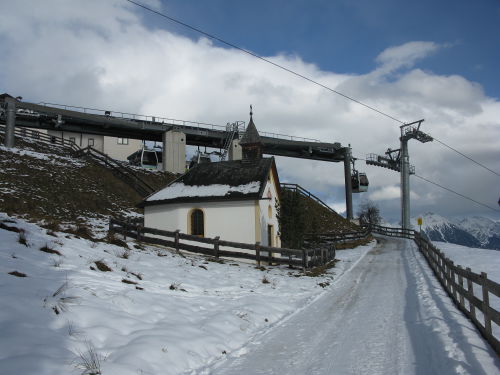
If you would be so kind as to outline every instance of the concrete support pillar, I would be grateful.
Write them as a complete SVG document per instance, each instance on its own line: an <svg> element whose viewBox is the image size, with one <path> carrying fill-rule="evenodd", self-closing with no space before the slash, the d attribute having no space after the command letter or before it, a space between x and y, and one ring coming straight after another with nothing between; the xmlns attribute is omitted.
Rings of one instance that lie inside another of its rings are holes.
<svg viewBox="0 0 500 375"><path fill-rule="evenodd" d="M401 224L403 229L410 229L410 166L409 162L408 141L407 139L401 139L401 201Z"/></svg>
<svg viewBox="0 0 500 375"><path fill-rule="evenodd" d="M242 149L240 145L239 144L239 139L234 139L232 142L230 147L228 151L228 160L232 161L233 160L242 160Z"/></svg>
<svg viewBox="0 0 500 375"><path fill-rule="evenodd" d="M180 173L185 173L186 167L186 136L184 133L176 131L168 131L163 134L163 163L162 167L163 171L167 171L173 173L179 174Z"/></svg>
<svg viewBox="0 0 500 375"><path fill-rule="evenodd" d="M6 108L6 127L4 145L9 148L14 147L15 143L15 133L16 111L16 107L15 100L11 98L5 98Z"/></svg>
<svg viewBox="0 0 500 375"><path fill-rule="evenodd" d="M344 163L345 185L345 189L346 211L346 216L348 220L352 220L353 218L352 190L351 171L351 150L350 146L345 148L344 149Z"/></svg>

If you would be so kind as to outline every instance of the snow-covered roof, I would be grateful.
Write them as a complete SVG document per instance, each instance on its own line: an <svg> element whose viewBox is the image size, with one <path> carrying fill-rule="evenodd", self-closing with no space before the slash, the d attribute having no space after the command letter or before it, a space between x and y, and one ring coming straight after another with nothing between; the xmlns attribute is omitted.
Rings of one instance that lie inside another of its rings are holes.
<svg viewBox="0 0 500 375"><path fill-rule="evenodd" d="M231 195L233 193L239 193L246 194L259 192L261 183L258 181L254 181L247 184L235 186L217 184L202 186L194 186L186 185L181 182L176 182L169 186L155 193L146 199L146 201L152 201L172 199L183 197L223 197Z"/></svg>
<svg viewBox="0 0 500 375"><path fill-rule="evenodd" d="M185 174L164 188L156 192L144 200L139 206L144 206L168 203L211 201L216 200L235 200L258 199L262 198L263 193L267 180L269 174L274 165L274 158L263 158L251 164L242 163L242 160L199 164L192 168Z"/></svg>

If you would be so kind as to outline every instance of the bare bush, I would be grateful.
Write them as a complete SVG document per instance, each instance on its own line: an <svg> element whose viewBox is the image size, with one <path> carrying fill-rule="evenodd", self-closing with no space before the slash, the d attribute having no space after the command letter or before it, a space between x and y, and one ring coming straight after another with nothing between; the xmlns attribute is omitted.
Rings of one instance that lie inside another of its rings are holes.
<svg viewBox="0 0 500 375"><path fill-rule="evenodd" d="M70 296L66 296L66 292L69 287L69 283L65 282L50 296L48 296L43 299L44 307L50 307L57 315L68 310L70 304L75 303L78 299L78 297Z"/></svg>
<svg viewBox="0 0 500 375"><path fill-rule="evenodd" d="M81 375L101 375L101 363L106 359L97 352L95 347L90 341L86 340L85 343L85 350L83 351L78 350L77 352L78 358L75 364L75 367L84 370Z"/></svg>

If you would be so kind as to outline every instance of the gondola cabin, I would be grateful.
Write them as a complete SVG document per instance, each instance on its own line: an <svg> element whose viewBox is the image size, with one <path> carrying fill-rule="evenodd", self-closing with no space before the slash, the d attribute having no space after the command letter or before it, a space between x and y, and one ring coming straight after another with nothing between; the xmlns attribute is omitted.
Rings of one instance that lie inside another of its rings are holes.
<svg viewBox="0 0 500 375"><path fill-rule="evenodd" d="M361 173L355 170L354 170L351 177L352 188L352 192L355 193L359 193L368 191L368 187L369 183L366 173Z"/></svg>
<svg viewBox="0 0 500 375"><path fill-rule="evenodd" d="M150 169L161 169L162 163L162 159L163 155L162 150L158 149L152 149L143 147L129 156L128 155L127 159L131 165L139 166Z"/></svg>

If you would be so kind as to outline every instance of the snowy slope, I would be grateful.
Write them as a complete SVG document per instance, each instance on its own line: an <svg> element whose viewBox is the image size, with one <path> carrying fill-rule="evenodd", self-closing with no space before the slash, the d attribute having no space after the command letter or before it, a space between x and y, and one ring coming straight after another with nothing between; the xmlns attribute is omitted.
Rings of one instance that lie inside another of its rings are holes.
<svg viewBox="0 0 500 375"><path fill-rule="evenodd" d="M133 242L129 242L130 250L103 242L93 242L57 232L54 238L38 226L0 214L3 225L25 229L27 246L18 242L19 233L0 229L0 375L48 375L84 373L83 363L92 351L99 360L104 375L170 374L189 373L222 357L238 351L256 334L268 330L324 293L330 284L366 254L373 245L338 252L339 263L325 275L318 277L304 277L299 271L283 268L256 269L254 265L227 261L223 264L206 261L205 257L193 256L181 257L165 249L153 247L135 248ZM98 271L99 260L110 267L112 272ZM44 246L46 251L58 251L61 255L40 251Z"/></svg>

